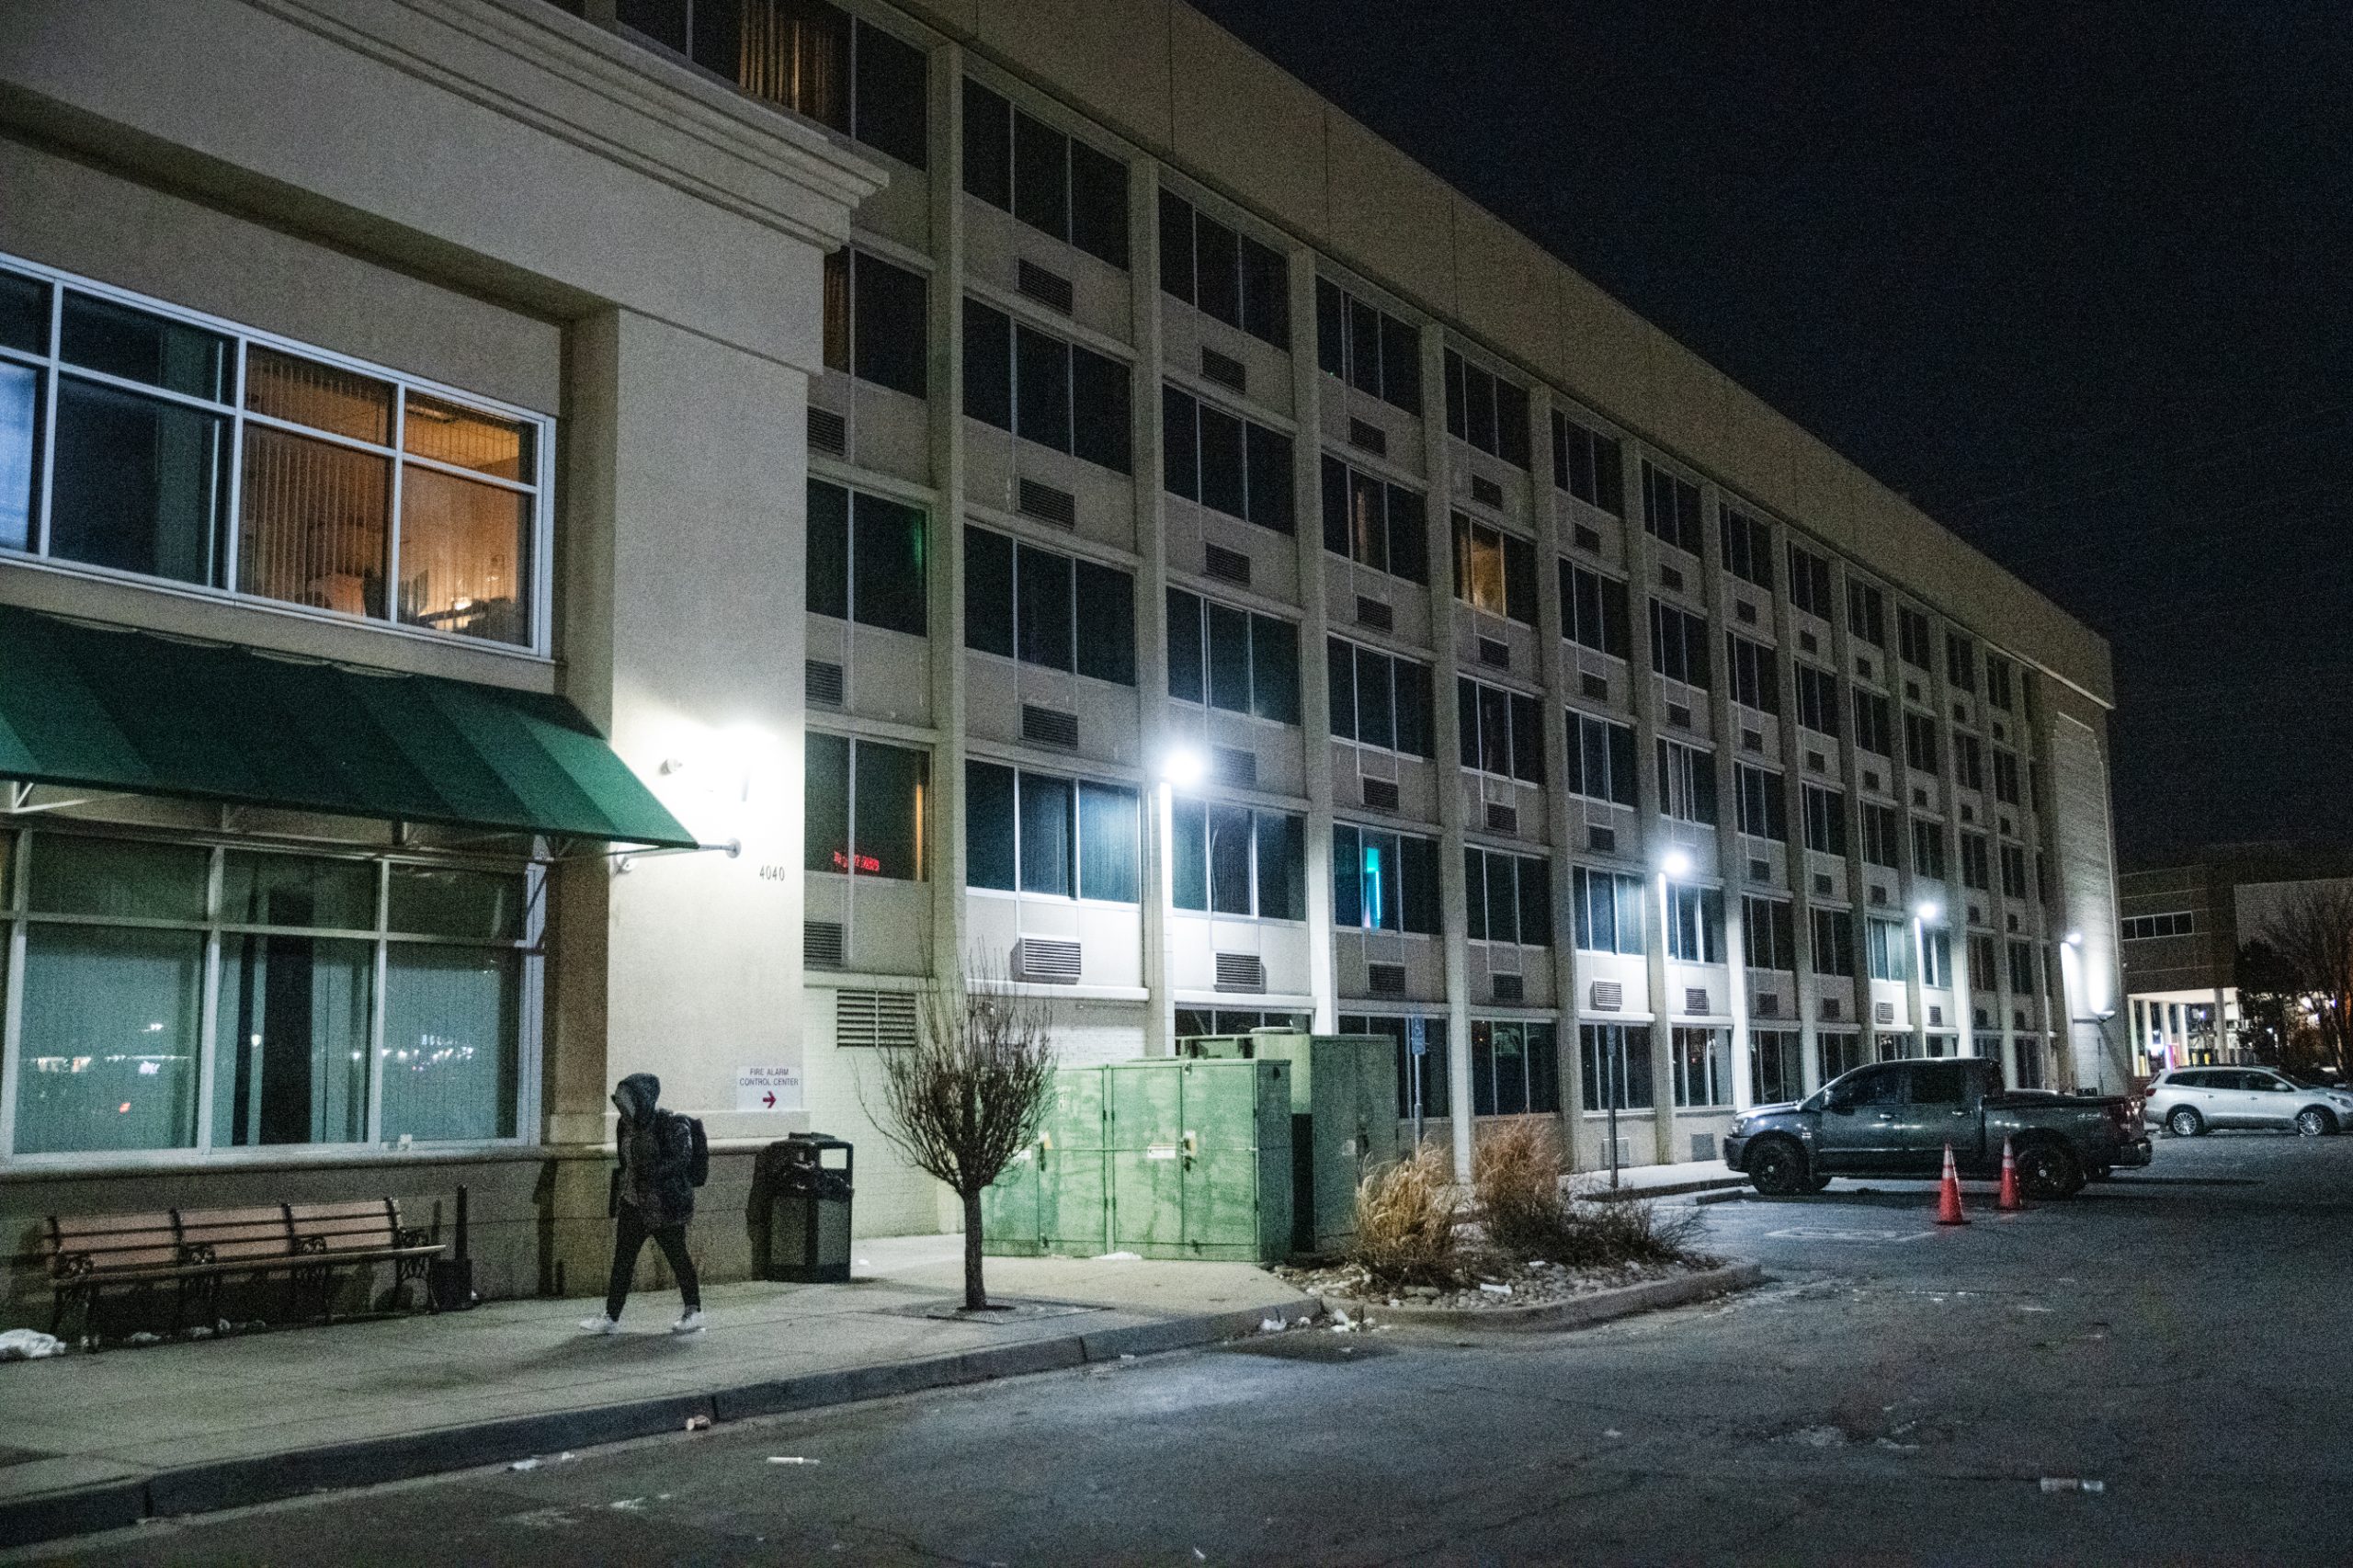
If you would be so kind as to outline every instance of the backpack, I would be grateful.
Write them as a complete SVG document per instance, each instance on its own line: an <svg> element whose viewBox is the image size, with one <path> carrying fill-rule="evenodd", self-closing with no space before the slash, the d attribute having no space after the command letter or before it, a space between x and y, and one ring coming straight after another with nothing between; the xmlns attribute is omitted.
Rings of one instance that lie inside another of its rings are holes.
<svg viewBox="0 0 2353 1568"><path fill-rule="evenodd" d="M710 1154L708 1142L703 1124L699 1119L685 1118L690 1131L690 1152L688 1176L691 1187L699 1188L707 1185L710 1172Z"/></svg>

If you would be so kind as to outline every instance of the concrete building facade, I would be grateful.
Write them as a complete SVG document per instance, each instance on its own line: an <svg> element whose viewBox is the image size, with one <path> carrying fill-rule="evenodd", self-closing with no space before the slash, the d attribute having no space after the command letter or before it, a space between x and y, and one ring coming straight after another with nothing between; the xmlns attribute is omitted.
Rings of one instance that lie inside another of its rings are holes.
<svg viewBox="0 0 2353 1568"><path fill-rule="evenodd" d="M2114 1087L2129 1068L2104 1024L2119 993L2103 643L2065 614L1189 8L1168 0L185 0L25 5L0 17L0 1209L30 1289L40 1215L469 1187L485 1287L558 1291L597 1266L607 1095L650 1069L722 1152L698 1244L719 1275L750 1267L749 1152L815 1124L861 1144L859 1229L901 1232L952 1222L939 1193L886 1157L867 1113L877 1052L911 1037L917 992L979 968L1054 997L1073 1060L1157 1053L1182 1034L1301 1019L1389 1034L1402 1062L1401 1115L1468 1157L1478 1118L1552 1117L1579 1165L1704 1157L1740 1108L1886 1054L1982 1053L2018 1084ZM382 783L392 763L305 770L268 751L293 715L222 758L243 676L331 670L357 705L429 687L438 708L551 727L559 765L385 723L368 752L438 775L445 810ZM121 668L153 669L154 693L220 690L225 706L161 717ZM79 706L23 696L59 660ZM484 777L540 804L492 810Z"/></svg>

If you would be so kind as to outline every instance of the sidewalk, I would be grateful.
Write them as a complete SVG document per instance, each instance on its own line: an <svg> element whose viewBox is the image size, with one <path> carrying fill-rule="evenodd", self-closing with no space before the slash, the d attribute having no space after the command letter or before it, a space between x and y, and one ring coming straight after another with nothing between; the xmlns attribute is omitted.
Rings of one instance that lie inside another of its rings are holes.
<svg viewBox="0 0 2353 1568"><path fill-rule="evenodd" d="M690 1416L729 1420L1180 1347L1252 1331L1269 1313L1294 1314L1309 1299L1248 1264L991 1257L991 1299L1034 1303L995 1323L934 1316L961 1301L961 1237L950 1235L861 1240L849 1285L733 1284L706 1289L707 1332L677 1338L664 1332L678 1308L674 1292L641 1293L615 1338L583 1336L575 1324L597 1309L590 1300L500 1301L461 1314L413 1316L0 1365L0 1547L125 1525L142 1517L233 1506L321 1488L364 1484L685 1428Z"/></svg>
<svg viewBox="0 0 2353 1568"><path fill-rule="evenodd" d="M1727 1167L1721 1159L1717 1160L1622 1167L1615 1195L1633 1199L1654 1199L1747 1186L1747 1177ZM1581 1173L1571 1178L1577 1191L1587 1196L1607 1199L1613 1197L1608 1170Z"/></svg>

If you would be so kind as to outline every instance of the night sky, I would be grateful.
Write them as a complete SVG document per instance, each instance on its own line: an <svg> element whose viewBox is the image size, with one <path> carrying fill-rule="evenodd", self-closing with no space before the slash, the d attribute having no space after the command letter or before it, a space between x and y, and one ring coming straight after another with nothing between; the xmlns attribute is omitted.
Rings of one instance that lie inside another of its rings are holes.
<svg viewBox="0 0 2353 1568"><path fill-rule="evenodd" d="M2126 864L2238 838L2353 838L2353 8L2339 1L2131 6L1859 0L1847 4L1430 4L1426 0L1194 0L1207 13L2083 619L2112 642L2121 705L2113 721L2117 832Z"/></svg>

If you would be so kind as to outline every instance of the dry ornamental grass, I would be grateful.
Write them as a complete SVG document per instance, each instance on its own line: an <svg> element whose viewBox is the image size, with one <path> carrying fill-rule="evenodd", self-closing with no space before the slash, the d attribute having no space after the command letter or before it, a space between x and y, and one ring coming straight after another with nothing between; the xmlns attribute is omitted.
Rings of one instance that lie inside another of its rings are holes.
<svg viewBox="0 0 2353 1568"><path fill-rule="evenodd" d="M1409 1158L1370 1173L1361 1180L1357 1194L1356 1239L1351 1256L1381 1289L1395 1289L1419 1285L1451 1287L1462 1277L1462 1258L1455 1230L1461 1209L1443 1155L1435 1144L1425 1144Z"/></svg>

